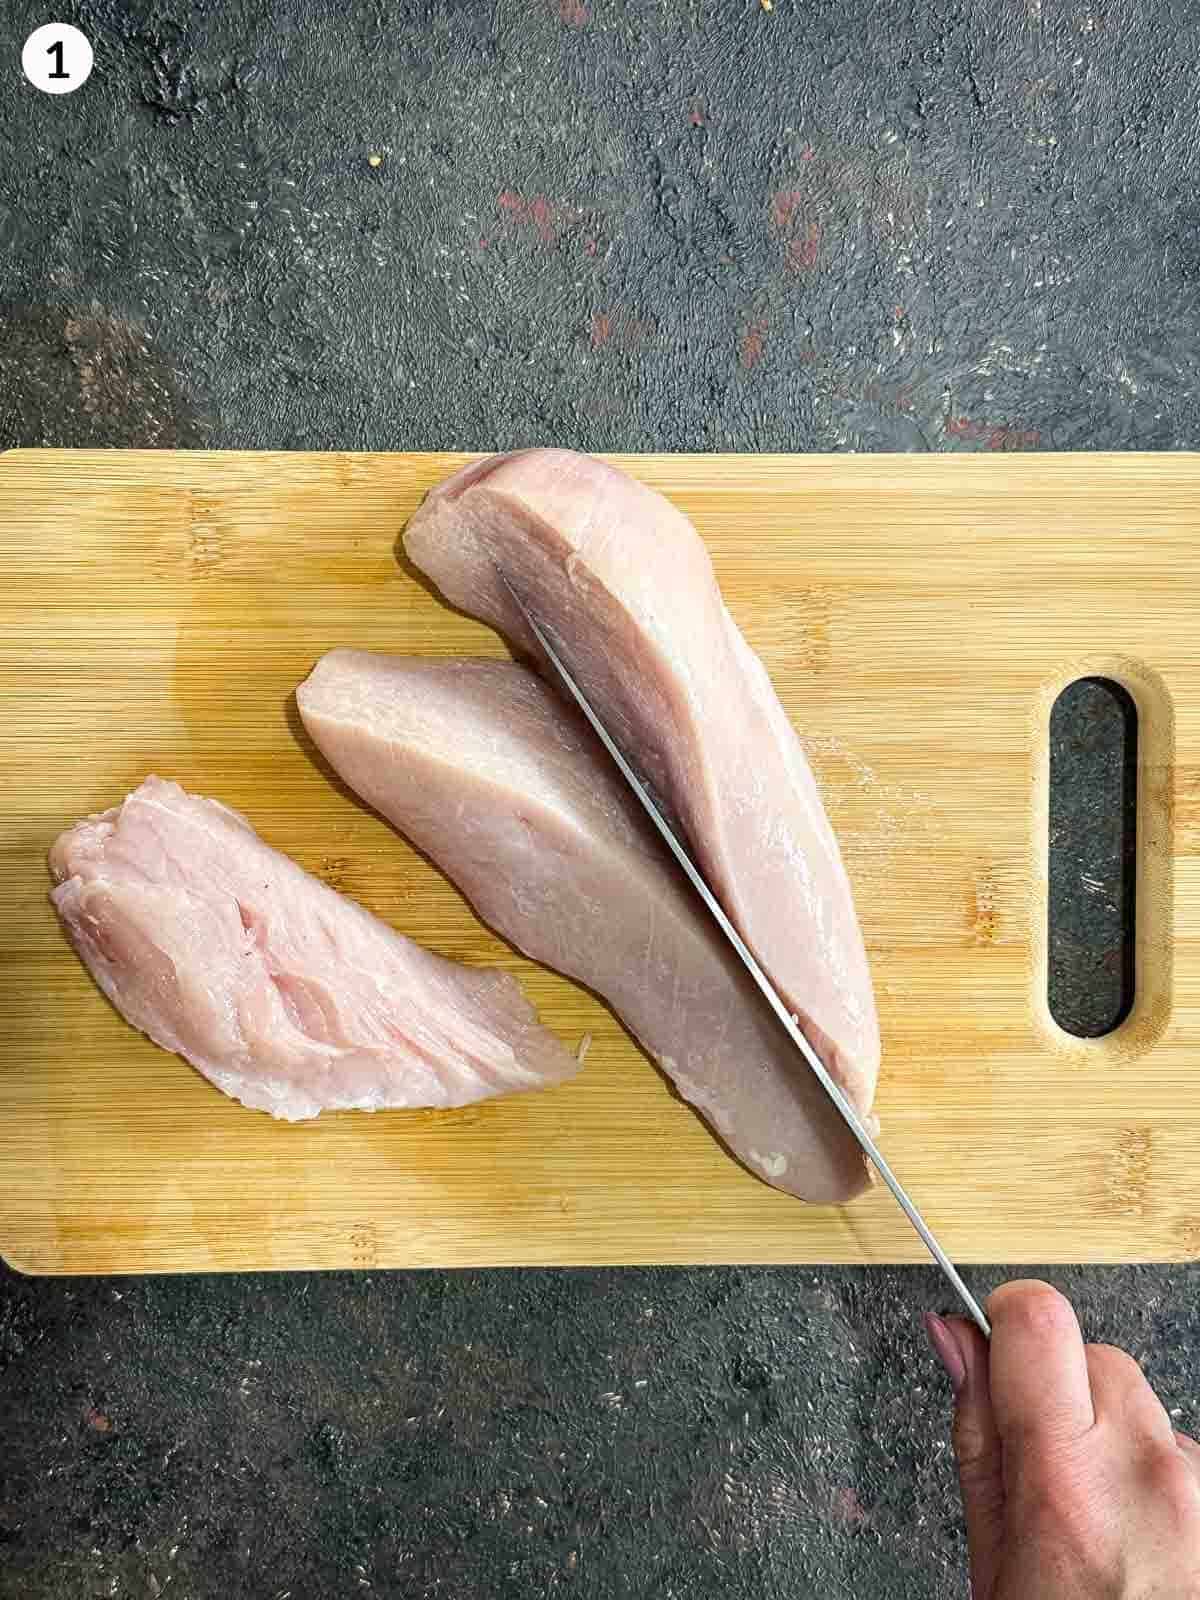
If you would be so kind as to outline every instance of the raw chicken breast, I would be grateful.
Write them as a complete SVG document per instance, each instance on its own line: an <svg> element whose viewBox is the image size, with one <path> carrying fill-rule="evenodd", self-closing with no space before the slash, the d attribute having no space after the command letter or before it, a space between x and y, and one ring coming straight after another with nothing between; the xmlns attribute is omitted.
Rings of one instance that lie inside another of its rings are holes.
<svg viewBox="0 0 1200 1600"><path fill-rule="evenodd" d="M100 987L125 1018L164 1048L182 1054L222 1091L249 1106L295 1121L330 1109L451 1106L563 1080L578 1069L573 1056L538 1022L512 977L459 965L421 949L266 845L241 816L213 800L190 795L173 783L150 777L119 807L81 822L58 838L49 855L56 886L50 895L72 943Z"/></svg>
<svg viewBox="0 0 1200 1600"><path fill-rule="evenodd" d="M584 722L532 673L506 662L425 662L340 649L324 657L296 695L305 727L344 780L433 859L462 890L485 921L529 955L597 990L739 1158L761 1178L812 1201L846 1200L867 1186L866 1170L857 1144L678 872Z"/></svg>
<svg viewBox="0 0 1200 1600"><path fill-rule="evenodd" d="M705 546L687 519L660 495L596 459L564 451L532 450L473 463L429 494L404 535L407 553L451 603L496 626L519 647L537 656L538 647L504 583L508 581L538 619L623 751L680 823L716 896L789 1005L811 1044L861 1112L871 1105L879 1067L879 1033L868 967L845 870L811 770L760 661L748 647L722 602Z"/></svg>

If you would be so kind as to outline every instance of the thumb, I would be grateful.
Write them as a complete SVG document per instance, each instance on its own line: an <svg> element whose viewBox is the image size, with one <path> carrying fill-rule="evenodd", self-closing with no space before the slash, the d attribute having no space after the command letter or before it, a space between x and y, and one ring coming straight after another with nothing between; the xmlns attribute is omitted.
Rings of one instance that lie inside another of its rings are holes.
<svg viewBox="0 0 1200 1600"><path fill-rule="evenodd" d="M929 1318L928 1329L931 1342L950 1375L955 1394L953 1439L966 1523L974 1600L993 1600L1005 1543L1005 1500L1001 1448L990 1396L988 1344L981 1333L963 1318Z"/></svg>

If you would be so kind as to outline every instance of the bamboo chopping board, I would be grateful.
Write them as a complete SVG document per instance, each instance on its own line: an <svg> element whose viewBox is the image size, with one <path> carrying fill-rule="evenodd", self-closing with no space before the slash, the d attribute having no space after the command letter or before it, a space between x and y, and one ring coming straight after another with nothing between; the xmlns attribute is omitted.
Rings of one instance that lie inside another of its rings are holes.
<svg viewBox="0 0 1200 1600"><path fill-rule="evenodd" d="M396 537L423 492L464 457L15 451L0 458L0 1249L21 1270L54 1272L551 1263L911 1261L925 1256L883 1187L846 1209L810 1209L759 1183L731 1161L596 1001L568 982L523 960L483 929L455 891L381 822L331 785L311 761L290 697L318 654L337 644L439 655L502 653L493 633L449 611L396 562ZM1173 1260L1200 1255L1200 652L1195 615L1200 569L1200 455L638 457L619 463L673 497L705 536L730 606L806 739L848 862L876 976L885 1045L878 1105L886 1152L953 1256L962 1261ZM125 1025L101 997L62 938L46 898L45 848L67 823L114 803L151 770L242 809L269 842L409 935L450 957L512 970L548 1025L570 1043L592 1036L585 1072L570 1085L454 1111L338 1114L291 1126L243 1109ZM1083 1043L1059 1032L1045 1008L1047 719L1059 687L1097 669L1126 682L1141 713L1138 998L1130 1019L1108 1039Z"/></svg>

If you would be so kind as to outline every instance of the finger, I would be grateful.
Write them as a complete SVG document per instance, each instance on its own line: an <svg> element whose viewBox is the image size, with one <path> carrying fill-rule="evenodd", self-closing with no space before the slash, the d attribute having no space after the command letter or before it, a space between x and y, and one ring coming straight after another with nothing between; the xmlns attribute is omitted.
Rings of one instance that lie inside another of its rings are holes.
<svg viewBox="0 0 1200 1600"><path fill-rule="evenodd" d="M1095 1422L1085 1347L1072 1304L1047 1283L1017 1280L994 1291L987 1304L993 1330L990 1354L990 1378L992 1402L999 1434L1006 1445L1018 1446L1024 1443L1064 1444L1081 1439Z"/></svg>
<svg viewBox="0 0 1200 1600"><path fill-rule="evenodd" d="M1085 1352L1091 1388L1093 1406L1097 1422L1110 1424L1127 1436L1137 1436L1149 1442L1169 1443L1175 1433L1166 1411L1151 1387L1137 1361L1125 1352L1109 1345L1088 1345Z"/></svg>
<svg viewBox="0 0 1200 1600"><path fill-rule="evenodd" d="M943 1324L958 1349L964 1377L957 1387L953 1437L967 1530L973 1594L983 1600L994 1593L1005 1544L1005 1498L1001 1443L994 1416L989 1387L989 1356L987 1343L977 1328L963 1318L950 1318Z"/></svg>

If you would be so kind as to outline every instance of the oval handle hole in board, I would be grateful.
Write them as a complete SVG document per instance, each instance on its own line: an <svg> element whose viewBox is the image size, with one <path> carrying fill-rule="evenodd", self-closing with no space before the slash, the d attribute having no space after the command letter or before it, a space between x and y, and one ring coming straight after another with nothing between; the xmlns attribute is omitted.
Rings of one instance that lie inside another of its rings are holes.
<svg viewBox="0 0 1200 1600"><path fill-rule="evenodd" d="M1054 702L1050 716L1047 1004L1057 1026L1078 1038L1098 1038L1112 1032L1130 1012L1135 998L1135 945L1138 777L1138 714L1131 696L1120 684L1102 677L1082 677L1067 685Z"/></svg>

